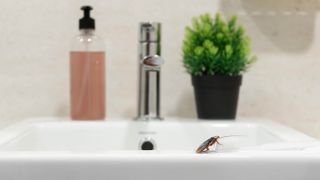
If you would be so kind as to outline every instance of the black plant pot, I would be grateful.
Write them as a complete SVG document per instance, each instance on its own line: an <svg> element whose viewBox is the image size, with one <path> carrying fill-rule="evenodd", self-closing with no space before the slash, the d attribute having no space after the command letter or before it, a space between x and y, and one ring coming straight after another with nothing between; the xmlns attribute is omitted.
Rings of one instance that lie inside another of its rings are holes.
<svg viewBox="0 0 320 180"><path fill-rule="evenodd" d="M235 119L236 117L237 108L239 92L242 80L242 76L227 76L216 75L212 76L192 76L192 83L194 87L195 98L198 118L201 119Z"/></svg>

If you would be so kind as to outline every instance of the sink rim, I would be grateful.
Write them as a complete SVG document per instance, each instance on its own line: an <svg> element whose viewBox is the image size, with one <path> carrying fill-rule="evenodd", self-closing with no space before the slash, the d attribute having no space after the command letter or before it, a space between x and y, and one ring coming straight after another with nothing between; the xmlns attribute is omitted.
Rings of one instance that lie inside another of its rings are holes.
<svg viewBox="0 0 320 180"><path fill-rule="evenodd" d="M163 154L151 151L121 151L123 152L103 153L46 152L0 152L0 178L3 179L9 178L14 179L43 179L58 179L64 180L73 179L122 179L151 179L155 177L166 179L180 179L193 180L199 178L206 178L214 177L218 179L232 179L236 178L252 180L257 179L266 179L271 177L273 179L318 179L318 168L320 164L320 152L303 153L295 151L279 151L263 152L253 151L234 153L218 153L204 154L169 152ZM310 137L292 129L271 121L244 121L240 120L232 123L243 123L258 124L265 125L265 128L273 128L272 132L278 132L290 140L316 140ZM50 122L41 118L40 121L35 119L23 121L12 125L0 130L0 142L4 137L1 135L12 135L13 131L18 131L31 123ZM132 123L136 123L131 120L126 122L125 119L112 119L112 121L88 122L70 122L72 123L83 124ZM177 119L167 120L160 122L150 122L153 123L191 123ZM196 121L192 123L231 123L230 121ZM147 174L140 175L138 172L143 172L148 169ZM120 168L125 173L119 173ZM174 169L174 173L163 173L166 172L173 172ZM232 169L232 173L230 173L229 169ZM295 139L291 138L294 134Z"/></svg>
<svg viewBox="0 0 320 180"><path fill-rule="evenodd" d="M271 132L279 137L286 142L315 142L315 139L300 132L275 122L268 120L260 120L242 119L234 121L229 121L222 120L218 121L206 120L195 120L176 118L170 118L169 120L145 122L119 118L108 119L107 121L71 121L67 118L47 117L49 118L36 118L28 119L0 129L0 146L14 139L19 135L28 130L28 127L37 126L59 125L63 124L72 125L76 124L79 125L94 125L123 124L146 124L150 123L157 124L198 124L200 123L206 125L223 126L231 124L239 124L251 127L257 126ZM110 154L114 155L118 154L122 156L127 155L149 156L150 157L162 155L173 155L175 156L184 154L188 156L193 155L198 156L192 151L169 151L161 150L161 154L157 150L149 152L138 150L115 150L113 151L98 151L88 152L66 151L0 151L0 158L7 156L28 156L33 157L36 153L36 156L61 156L77 154L84 157L98 155L106 155ZM243 155L247 156L246 152L242 155L238 152L233 152L231 153L216 153L219 154L224 154L235 155L240 157ZM258 154L263 155L269 154L276 155L274 151L269 152L260 152ZM252 151L246 151L254 155L258 150L254 150ZM290 151L288 155L294 152Z"/></svg>

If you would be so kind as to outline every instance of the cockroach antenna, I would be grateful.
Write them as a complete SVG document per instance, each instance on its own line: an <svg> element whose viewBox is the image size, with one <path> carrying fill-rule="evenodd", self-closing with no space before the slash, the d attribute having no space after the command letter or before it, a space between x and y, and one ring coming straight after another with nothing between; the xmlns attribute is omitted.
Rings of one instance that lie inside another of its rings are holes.
<svg viewBox="0 0 320 180"><path fill-rule="evenodd" d="M245 135L229 135L225 136L221 136L219 139L228 137L232 137L243 136L247 136Z"/></svg>

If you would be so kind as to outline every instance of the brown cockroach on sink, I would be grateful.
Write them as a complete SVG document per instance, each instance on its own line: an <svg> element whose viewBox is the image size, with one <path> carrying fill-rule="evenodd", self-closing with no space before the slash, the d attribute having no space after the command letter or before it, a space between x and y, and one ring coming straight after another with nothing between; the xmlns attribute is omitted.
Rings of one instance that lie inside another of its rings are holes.
<svg viewBox="0 0 320 180"><path fill-rule="evenodd" d="M227 136L215 136L211 137L205 141L196 149L196 153L202 153L206 152L210 150L209 147L215 145L220 144L218 145L222 145L218 140L222 138L228 137L239 136L244 136L242 135L231 135Z"/></svg>

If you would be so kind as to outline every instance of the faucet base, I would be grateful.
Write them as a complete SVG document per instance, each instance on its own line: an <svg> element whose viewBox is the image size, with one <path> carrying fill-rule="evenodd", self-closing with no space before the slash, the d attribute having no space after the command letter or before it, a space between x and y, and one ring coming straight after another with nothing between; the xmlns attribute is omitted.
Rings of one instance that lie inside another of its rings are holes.
<svg viewBox="0 0 320 180"><path fill-rule="evenodd" d="M139 121L161 121L165 119L161 117L156 117L145 115L146 116L142 116L134 118L134 120Z"/></svg>

